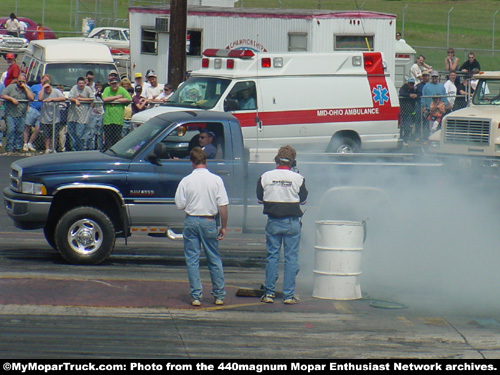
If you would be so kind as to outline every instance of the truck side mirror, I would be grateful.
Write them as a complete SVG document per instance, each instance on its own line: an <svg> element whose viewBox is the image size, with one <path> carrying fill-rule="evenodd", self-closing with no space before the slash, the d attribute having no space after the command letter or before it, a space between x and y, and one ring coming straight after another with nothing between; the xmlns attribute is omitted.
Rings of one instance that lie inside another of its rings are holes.
<svg viewBox="0 0 500 375"><path fill-rule="evenodd" d="M155 145L154 150L154 151L149 154L148 153L147 160L150 162L157 165L161 165L160 161L159 160L167 158L170 158L170 155L168 151L167 147L164 143L160 142Z"/></svg>

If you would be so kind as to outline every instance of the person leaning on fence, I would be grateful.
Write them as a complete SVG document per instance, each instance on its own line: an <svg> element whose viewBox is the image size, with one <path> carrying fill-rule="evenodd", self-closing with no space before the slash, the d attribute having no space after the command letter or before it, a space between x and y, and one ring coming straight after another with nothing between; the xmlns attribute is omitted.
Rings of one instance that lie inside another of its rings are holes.
<svg viewBox="0 0 500 375"><path fill-rule="evenodd" d="M447 51L447 56L445 59L445 68L444 70L448 72L456 71L458 69L459 65L459 59L455 56L455 52L453 48L449 48Z"/></svg>
<svg viewBox="0 0 500 375"><path fill-rule="evenodd" d="M411 126L415 118L415 107L418 97L417 92L415 86L415 79L411 77L407 79L407 83L402 86L399 91L402 126L401 127L401 137L405 145L407 145L411 132Z"/></svg>
<svg viewBox="0 0 500 375"><path fill-rule="evenodd" d="M24 143L23 150L25 152L32 151L36 151L36 150L33 144L38 136L40 129L40 119L41 115L40 112L42 104L38 99L38 95L42 88L41 82L31 85L31 89L34 95L34 101L30 102L25 122L25 128L23 134L23 139ZM43 81L43 78L47 76L45 75L41 77Z"/></svg>
<svg viewBox="0 0 500 375"><path fill-rule="evenodd" d="M84 149L85 137L88 132L89 120L89 115L91 108L91 103L93 100L93 93L91 88L86 85L85 77L79 77L77 80L77 84L73 86L68 95L68 98L71 103L68 113L68 132L70 136L71 149L74 151L81 151Z"/></svg>
<svg viewBox="0 0 500 375"><path fill-rule="evenodd" d="M127 90L120 86L117 77L110 80L110 86L105 88L102 97L105 107L105 111L103 121L105 149L113 146L117 141L121 139L122 131L124 123L124 108L132 99Z"/></svg>
<svg viewBox="0 0 500 375"><path fill-rule="evenodd" d="M91 110L89 114L89 125L87 128L87 133L85 136L85 142L84 150L102 150L103 146L103 124L102 126L104 111L104 107L101 96L102 94L102 82L96 82L94 88L95 88L93 96L94 101L91 106Z"/></svg>
<svg viewBox="0 0 500 375"><path fill-rule="evenodd" d="M41 114L40 123L41 121L40 129L44 137L45 153L47 154L54 151L53 146L57 144L57 136L60 130L61 115L59 105L65 102L66 99L63 93L59 89L51 87L51 80L47 77L42 80L42 89L38 95L38 99L43 102L40 112ZM53 138L55 135L55 142L53 142Z"/></svg>
<svg viewBox="0 0 500 375"><path fill-rule="evenodd" d="M20 74L14 82L4 89L2 92L1 98L5 100L6 133L6 142L5 151L9 152L20 151L23 147L23 133L25 125L25 120L29 105L29 101L33 100L34 96L31 90L26 83L26 77L24 74Z"/></svg>

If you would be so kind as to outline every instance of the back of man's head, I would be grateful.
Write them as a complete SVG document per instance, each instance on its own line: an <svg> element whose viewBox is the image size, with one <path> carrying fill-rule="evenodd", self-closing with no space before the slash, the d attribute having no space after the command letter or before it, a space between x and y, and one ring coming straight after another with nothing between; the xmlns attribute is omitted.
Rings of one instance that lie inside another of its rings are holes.
<svg viewBox="0 0 500 375"><path fill-rule="evenodd" d="M194 147L190 153L190 161L195 165L203 165L207 163L207 157L205 152L199 147Z"/></svg>
<svg viewBox="0 0 500 375"><path fill-rule="evenodd" d="M280 148L277 155L276 154L275 161L277 165L279 165L292 167L294 165L296 157L296 153L295 149L288 145Z"/></svg>

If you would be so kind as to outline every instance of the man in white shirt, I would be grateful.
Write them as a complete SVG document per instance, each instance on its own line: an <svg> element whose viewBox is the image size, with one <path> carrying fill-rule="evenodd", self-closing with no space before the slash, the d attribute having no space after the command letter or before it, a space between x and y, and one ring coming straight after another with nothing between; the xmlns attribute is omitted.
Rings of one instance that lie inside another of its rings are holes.
<svg viewBox="0 0 500 375"><path fill-rule="evenodd" d="M183 236L184 240L184 249L190 287L191 302L193 306L200 306L202 297L202 286L199 271L199 261L202 244L205 251L212 284L212 295L214 296L216 305L223 305L225 294L225 285L223 267L218 248L218 240L222 240L225 236L228 217L228 197L222 179L218 176L208 171L206 153L199 147L195 147L190 154L190 158L193 168L193 172L181 180L175 195L175 202L177 207L186 212L186 218L184 222ZM221 226L217 231L216 216L220 212Z"/></svg>
<svg viewBox="0 0 500 375"><path fill-rule="evenodd" d="M143 91L142 96L149 100L148 101L152 102L162 93L163 85L159 85L156 73L154 71L150 71L147 75L147 78L151 86L147 86L143 88Z"/></svg>

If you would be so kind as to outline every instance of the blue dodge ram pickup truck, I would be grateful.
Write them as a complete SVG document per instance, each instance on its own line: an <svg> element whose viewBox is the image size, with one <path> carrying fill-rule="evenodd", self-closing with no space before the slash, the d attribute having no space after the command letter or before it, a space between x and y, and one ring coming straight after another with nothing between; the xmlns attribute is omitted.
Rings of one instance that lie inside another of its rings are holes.
<svg viewBox="0 0 500 375"><path fill-rule="evenodd" d="M244 148L240 125L237 119L229 114L205 111L185 111L163 114L151 119L125 137L105 152L91 151L61 153L25 158L11 164L11 185L3 190L5 206L16 227L23 229L34 229L43 228L46 240L70 263L81 264L99 264L113 251L116 237L129 237L133 232L162 233L174 238L183 224L184 212L177 209L174 202L175 191L180 180L193 170L188 156L190 149L198 144L199 129L206 128L216 133L217 157L209 161L208 168L223 179L230 199L229 212L231 226L248 230L264 228L265 218L255 196L255 186L260 174L274 166L271 157L268 163L248 163L248 151Z"/></svg>
<svg viewBox="0 0 500 375"><path fill-rule="evenodd" d="M229 196L229 225L244 232L264 231L266 220L255 194L256 183L262 173L275 167L273 160L277 150L260 150L250 157L250 152L244 146L240 124L231 114L211 111L184 111L160 114L149 120L104 152L94 151L72 152L31 157L15 161L11 166L11 184L2 191L7 212L19 229L43 229L46 240L71 264L98 264L109 256L118 237L126 238L135 233L166 235L174 240L179 238L185 215L175 205L174 198L176 189L181 179L193 170L188 156L191 149L198 144L199 130L205 128L216 134L217 158L208 161L208 169L222 178ZM315 219L334 219L363 220L366 216L357 215L378 200L400 196L402 191L410 191L407 187L423 186L425 180L435 185L442 177L439 163L418 163L404 154L375 155L309 154L299 153L301 172L306 178L309 194L307 217ZM332 188L350 195L331 199L328 195ZM404 200L411 199L408 193L404 193Z"/></svg>

